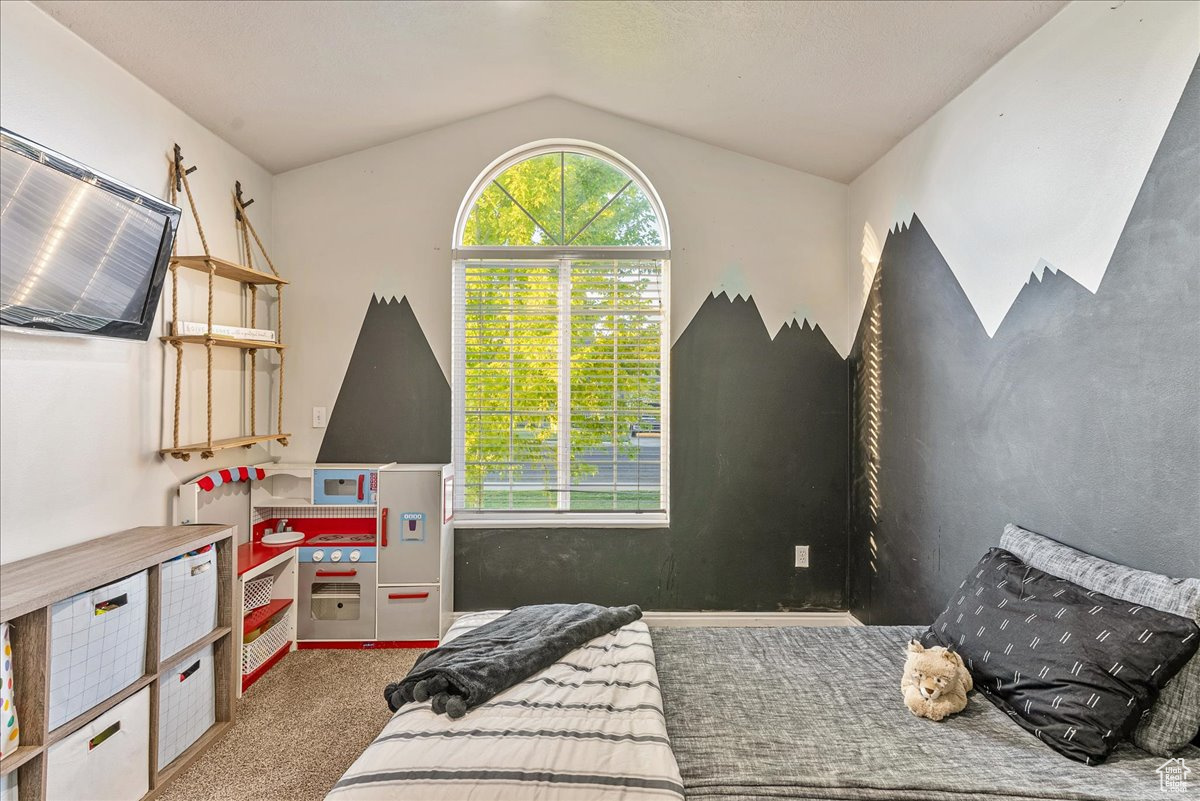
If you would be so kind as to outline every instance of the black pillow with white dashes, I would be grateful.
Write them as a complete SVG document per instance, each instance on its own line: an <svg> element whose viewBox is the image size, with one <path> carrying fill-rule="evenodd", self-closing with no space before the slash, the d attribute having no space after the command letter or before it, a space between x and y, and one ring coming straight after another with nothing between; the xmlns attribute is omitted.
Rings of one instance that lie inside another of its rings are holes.
<svg viewBox="0 0 1200 801"><path fill-rule="evenodd" d="M993 547L953 594L947 607L921 639L926 646L941 645L957 649L973 675L975 687L1020 725L1059 753L1086 764L1102 763L1121 740L1128 736L1164 686L1195 653L1200 642L1200 631L1193 620L1105 596L1031 567L1007 551Z"/></svg>

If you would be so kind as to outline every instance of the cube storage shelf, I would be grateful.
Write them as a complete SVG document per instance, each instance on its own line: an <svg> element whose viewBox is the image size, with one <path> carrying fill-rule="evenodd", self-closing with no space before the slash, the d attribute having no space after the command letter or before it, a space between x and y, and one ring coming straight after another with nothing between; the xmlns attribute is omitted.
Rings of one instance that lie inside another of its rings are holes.
<svg viewBox="0 0 1200 801"><path fill-rule="evenodd" d="M106 798L139 801L152 798L233 724L240 670L234 620L241 617L240 603L235 606L235 530L222 524L137 528L0 567L0 621L11 623L15 702L21 725L21 747L0 760L0 773L7 782L16 776L20 801L60 801L85 797L87 792L103 789ZM131 659L137 664L117 677L89 675L114 665L128 667ZM145 763L145 772L129 771L133 764Z"/></svg>

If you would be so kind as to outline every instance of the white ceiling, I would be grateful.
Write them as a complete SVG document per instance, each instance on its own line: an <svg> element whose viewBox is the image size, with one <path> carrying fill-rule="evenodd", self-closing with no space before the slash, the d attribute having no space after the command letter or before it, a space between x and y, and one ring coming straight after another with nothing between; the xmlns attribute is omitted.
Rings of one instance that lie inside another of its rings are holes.
<svg viewBox="0 0 1200 801"><path fill-rule="evenodd" d="M843 182L851 180L1059 10L1063 0L829 2L311 2L81 2L37 0L55 18L272 172L286 171L541 96L555 95L745 154Z"/></svg>

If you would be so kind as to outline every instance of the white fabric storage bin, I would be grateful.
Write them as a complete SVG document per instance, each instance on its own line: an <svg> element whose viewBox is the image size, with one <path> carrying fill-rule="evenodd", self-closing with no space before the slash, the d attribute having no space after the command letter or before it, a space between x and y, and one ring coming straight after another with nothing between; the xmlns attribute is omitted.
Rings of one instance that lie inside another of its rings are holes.
<svg viewBox="0 0 1200 801"><path fill-rule="evenodd" d="M149 688L145 688L88 724L47 749L45 801L136 801L149 791Z"/></svg>
<svg viewBox="0 0 1200 801"><path fill-rule="evenodd" d="M181 661L161 674L159 684L158 770L162 770L215 724L215 682L213 646L209 645L197 654Z"/></svg>
<svg viewBox="0 0 1200 801"><path fill-rule="evenodd" d="M210 633L217 625L217 585L216 548L212 547L204 553L183 557L161 564L161 601L160 658L167 658Z"/></svg>
<svg viewBox="0 0 1200 801"><path fill-rule="evenodd" d="M0 777L0 801L18 801L19 796L18 783L18 772L15 770Z"/></svg>
<svg viewBox="0 0 1200 801"><path fill-rule="evenodd" d="M53 730L135 682L144 675L147 626L147 574L143 571L127 578L54 604L51 610L51 640L49 728Z"/></svg>
<svg viewBox="0 0 1200 801"><path fill-rule="evenodd" d="M14 753L20 744L20 731L18 713L15 703L13 662L14 658L10 637L10 623L0 623L0 758Z"/></svg>

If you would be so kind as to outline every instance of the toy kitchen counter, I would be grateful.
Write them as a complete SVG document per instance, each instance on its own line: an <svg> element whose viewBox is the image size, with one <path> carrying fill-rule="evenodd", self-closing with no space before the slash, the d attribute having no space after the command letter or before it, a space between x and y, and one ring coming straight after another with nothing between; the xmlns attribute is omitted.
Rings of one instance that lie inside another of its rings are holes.
<svg viewBox="0 0 1200 801"><path fill-rule="evenodd" d="M251 542L240 545L237 552L237 567L239 577L247 574L287 553L300 549L324 549L330 561L341 561L344 549L346 561L350 561L350 550L366 548L373 550L376 546L376 518L352 518L348 519L308 518L292 521L293 527L303 527L304 539L280 545L266 545L261 542L266 529L274 530L277 520L273 519L256 524L254 538ZM337 530L346 528L363 530L357 531ZM334 552L338 552L338 559L332 559Z"/></svg>

